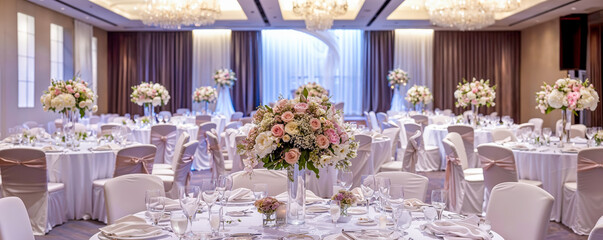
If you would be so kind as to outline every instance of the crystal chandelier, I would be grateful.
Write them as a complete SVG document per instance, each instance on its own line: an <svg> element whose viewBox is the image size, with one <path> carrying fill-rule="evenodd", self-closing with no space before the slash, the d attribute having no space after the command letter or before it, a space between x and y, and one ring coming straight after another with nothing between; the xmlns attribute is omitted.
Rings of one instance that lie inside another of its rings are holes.
<svg viewBox="0 0 603 240"><path fill-rule="evenodd" d="M145 0L145 3L141 13L141 20L145 25L156 26L167 29L179 29L183 26L187 26L191 25L200 26L209 25L213 24L221 12L218 0Z"/></svg>
<svg viewBox="0 0 603 240"><path fill-rule="evenodd" d="M471 30L480 29L488 26L494 24L495 20L495 12L501 12L510 11L518 8L520 4L520 0L436 0L426 0L425 5L431 22L435 25L444 27L455 28L462 30Z"/></svg>
<svg viewBox="0 0 603 240"><path fill-rule="evenodd" d="M293 13L303 17L308 30L322 31L332 28L334 17L342 15L346 13L348 8L347 0L293 0Z"/></svg>

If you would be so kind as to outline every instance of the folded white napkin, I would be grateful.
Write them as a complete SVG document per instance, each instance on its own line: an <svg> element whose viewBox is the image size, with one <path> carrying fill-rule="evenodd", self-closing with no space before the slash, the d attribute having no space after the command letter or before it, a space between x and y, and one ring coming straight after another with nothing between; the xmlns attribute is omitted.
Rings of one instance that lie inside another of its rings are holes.
<svg viewBox="0 0 603 240"><path fill-rule="evenodd" d="M512 138L510 137L508 137L502 140L496 141L497 144L503 144L509 142L513 141L512 140Z"/></svg>
<svg viewBox="0 0 603 240"><path fill-rule="evenodd" d="M173 199L165 198L165 211L167 212L172 211L176 211L181 209L180 203L178 199Z"/></svg>
<svg viewBox="0 0 603 240"><path fill-rule="evenodd" d="M575 137L570 140L570 141L574 143L578 143L585 144L589 141L587 139L580 137Z"/></svg>
<svg viewBox="0 0 603 240"><path fill-rule="evenodd" d="M365 198L362 191L360 187L355 187L357 188L353 188L351 191L355 196L357 200L357 202L361 202L365 200Z"/></svg>
<svg viewBox="0 0 603 240"><path fill-rule="evenodd" d="M131 215L118 219L114 224L98 229L102 232L101 233L108 237L124 238L131 237L145 237L158 236L162 234L162 231L160 227L150 225L142 218Z"/></svg>
<svg viewBox="0 0 603 240"><path fill-rule="evenodd" d="M239 188L234 190L233 190L228 193L227 193L229 197L228 196L228 201L251 201L255 200L254 194L253 193L250 189L244 188Z"/></svg>
<svg viewBox="0 0 603 240"><path fill-rule="evenodd" d="M93 148L92 150L97 151L102 151L119 150L120 148L120 146L116 144L112 143L108 143L110 144L107 144Z"/></svg>
<svg viewBox="0 0 603 240"><path fill-rule="evenodd" d="M463 220L438 220L433 222L429 222L422 225L420 227L421 230L430 234L435 235L445 235L444 239L483 239L487 240L491 239L490 235L486 232L477 226L476 215Z"/></svg>
<svg viewBox="0 0 603 240"><path fill-rule="evenodd" d="M57 151L61 150L51 145L49 145L47 146L42 147L42 151L47 152Z"/></svg>
<svg viewBox="0 0 603 240"><path fill-rule="evenodd" d="M410 209L415 209L419 208L423 206L429 206L429 204L427 204L418 199L414 198L409 198L411 199L406 199L404 200L404 204L405 208Z"/></svg>
<svg viewBox="0 0 603 240"><path fill-rule="evenodd" d="M306 203L310 203L324 200L324 199L319 197L309 190L306 190ZM284 192L278 195L274 197L280 201L286 202L288 201L288 197L287 192Z"/></svg>
<svg viewBox="0 0 603 240"><path fill-rule="evenodd" d="M563 152L571 153L575 153L579 152L582 148L575 146L567 146L560 150Z"/></svg>

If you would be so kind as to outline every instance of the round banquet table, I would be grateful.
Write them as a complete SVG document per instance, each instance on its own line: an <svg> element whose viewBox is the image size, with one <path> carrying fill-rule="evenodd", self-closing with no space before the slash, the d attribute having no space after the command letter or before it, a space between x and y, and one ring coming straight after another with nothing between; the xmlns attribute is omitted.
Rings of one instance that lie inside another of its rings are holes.
<svg viewBox="0 0 603 240"><path fill-rule="evenodd" d="M149 128L134 128L131 135L129 136L129 140L140 143L145 144L150 144L151 133L151 129ZM198 126L187 124L185 125L181 125L177 127L178 135L179 137L183 132L187 132L190 136L190 139L197 139L198 131Z"/></svg>
<svg viewBox="0 0 603 240"><path fill-rule="evenodd" d="M253 212L243 217L233 217L225 216L224 220L232 220L231 224L225 223L225 229L220 229L221 234L249 233L260 234L262 238L273 239L279 239L296 234L308 235L314 237L314 239L335 239L348 240L350 239L341 235L342 228L347 231L370 230L378 230L379 226L361 226L356 224L359 218L364 217L366 219L367 215L352 215L352 219L347 223L341 223L333 224L329 213L307 214L305 224L296 226L286 225L275 227L262 228L262 217L251 204L245 206L228 206L224 209L224 213L231 211L239 211L253 208ZM420 226L425 223L423 212L412 212L413 220L410 227L406 230L407 234L403 239L443 239L420 231ZM196 219L193 221L192 230L194 234L198 235L211 233L211 229L208 220L208 214L205 212L201 214L197 214ZM164 228L165 236L152 239L173 240L179 239L173 233L167 232ZM104 240L108 238L97 236L101 233L97 233L90 238L90 240ZM492 230L493 240L503 240L501 236ZM169 228L170 224L169 220L160 222L159 226L165 227ZM375 219L377 213L371 208L368 217ZM212 214L215 214L219 206L212 207ZM143 218L145 212L134 214ZM448 212L444 212L444 216L455 216Z"/></svg>

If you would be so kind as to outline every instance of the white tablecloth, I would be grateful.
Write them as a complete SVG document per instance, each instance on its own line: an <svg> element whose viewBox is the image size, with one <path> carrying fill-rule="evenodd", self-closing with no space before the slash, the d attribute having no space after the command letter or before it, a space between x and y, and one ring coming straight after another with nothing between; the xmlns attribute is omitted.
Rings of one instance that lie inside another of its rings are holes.
<svg viewBox="0 0 603 240"><path fill-rule="evenodd" d="M341 223L333 224L329 213L322 213L314 215L306 215L306 220L304 225L295 226L287 225L266 228L262 227L262 216L254 210L252 214L244 217L233 217L225 216L225 220L233 220L231 224L226 223L225 230L220 230L220 234L249 233L260 233L264 237L271 239L275 239L288 236L292 234L305 234L313 236L318 239L336 239L336 236L341 233L342 229L349 231L379 229L379 226L363 226L357 225L358 218L362 217L366 218L368 215L352 215L352 219L347 223ZM412 212L413 220L410 227L405 231L409 234L403 237L406 239L443 239L441 238L422 233L419 227L426 222L423 217L423 212ZM210 233L211 231L207 211L201 214L197 214L196 218L193 222L192 230L194 234ZM247 206L230 206L225 209L224 213L231 211L248 209L253 206L249 205ZM166 236L153 239L178 239L174 234L170 233ZM378 214L371 208L368 217L372 218L376 218ZM494 236L493 240L503 240L501 236L492 231ZM160 226L170 226L168 221L160 222ZM90 240L100 240L96 233ZM212 211L216 212L220 206L213 206ZM144 213L138 213L137 216L144 217ZM446 211L444 215L450 214ZM338 238L342 240L348 238ZM237 219L241 220L239 223Z"/></svg>
<svg viewBox="0 0 603 240"><path fill-rule="evenodd" d="M140 143L145 144L150 144L151 130L150 128L134 128L131 135L129 136L129 140L131 141ZM178 126L177 131L178 129L178 136L184 132L186 131L190 136L190 139L197 139L198 131L198 126L192 125L188 125Z"/></svg>

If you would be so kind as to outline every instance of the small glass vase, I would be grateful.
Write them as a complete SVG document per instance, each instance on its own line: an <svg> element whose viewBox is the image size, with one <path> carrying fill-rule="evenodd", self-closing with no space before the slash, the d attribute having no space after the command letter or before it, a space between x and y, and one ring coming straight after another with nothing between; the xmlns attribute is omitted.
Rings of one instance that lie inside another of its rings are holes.
<svg viewBox="0 0 603 240"><path fill-rule="evenodd" d="M291 225L301 225L305 223L305 202L306 188L305 169L300 170L300 166L296 164L287 169L288 176L287 193L288 197L287 212L287 223Z"/></svg>
<svg viewBox="0 0 603 240"><path fill-rule="evenodd" d="M472 117L471 122L472 126L476 129L480 124L479 123L479 106L475 105L470 105L472 106L473 118Z"/></svg>
<svg viewBox="0 0 603 240"><path fill-rule="evenodd" d="M154 110L154 105L153 107L152 103L144 103L143 108L144 106L144 114L145 118L149 120L148 125L150 125L152 126L155 121L154 115L155 117Z"/></svg>
<svg viewBox="0 0 603 240"><path fill-rule="evenodd" d="M562 147L563 147L563 145L567 143L569 144L570 142L569 130L567 127L568 123L571 123L571 116L572 112L567 110L562 109L562 125L561 134L559 137L559 146Z"/></svg>
<svg viewBox="0 0 603 240"><path fill-rule="evenodd" d="M265 227L272 227L276 226L276 213L274 212L270 213L266 213L262 214L262 226Z"/></svg>
<svg viewBox="0 0 603 240"><path fill-rule="evenodd" d="M351 215L349 215L348 210L348 209L350 206L351 205L343 204L339 204L340 206L340 216L338 220L338 223L346 223L350 221L351 219Z"/></svg>

